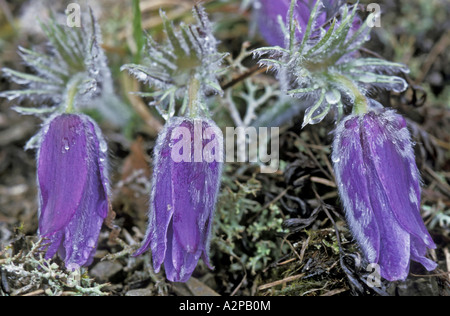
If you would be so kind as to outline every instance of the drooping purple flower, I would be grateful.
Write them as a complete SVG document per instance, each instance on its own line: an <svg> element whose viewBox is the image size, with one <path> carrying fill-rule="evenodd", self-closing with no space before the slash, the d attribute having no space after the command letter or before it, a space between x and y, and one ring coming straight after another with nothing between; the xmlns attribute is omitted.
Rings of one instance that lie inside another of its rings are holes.
<svg viewBox="0 0 450 316"><path fill-rule="evenodd" d="M425 257L428 248L435 249L435 245L424 224L420 214L420 176L416 163L410 135L403 117L388 109L383 109L358 116L352 115L343 120L336 129L332 155L339 192L346 212L346 216L350 229L369 263L379 264L381 277L391 281L407 279L409 271L410 259L419 262L429 271L436 269L436 264Z"/></svg>
<svg viewBox="0 0 450 316"><path fill-rule="evenodd" d="M37 157L37 176L39 191L39 236L47 238L48 247L45 257L51 259L57 252L65 263L67 269L71 270L91 264L97 247L98 238L102 224L108 213L108 206L107 146L96 123L86 115L76 114L63 114L54 116L47 121L41 131L41 140Z"/></svg>
<svg viewBox="0 0 450 316"><path fill-rule="evenodd" d="M269 45L284 47L285 45L285 37L278 19L280 15L284 25L286 25L288 18L288 14L291 2L291 0L259 0L258 21L258 25L260 33ZM305 32L312 10L317 1L315 0L298 0L294 10L294 18L303 32ZM318 17L316 26L318 27L325 24L327 20L336 14L342 1L338 0L323 0L323 7ZM296 35L297 40L301 42L303 35L297 30Z"/></svg>
<svg viewBox="0 0 450 316"><path fill-rule="evenodd" d="M208 119L198 119L174 117L169 120L158 138L154 154L154 170L149 215L149 221L145 239L141 247L135 255L139 255L151 248L153 260L153 267L158 273L163 262L167 278L174 282L185 282L189 279L201 257L208 267L212 269L209 257L210 236L216 200L219 191L223 157L223 137L221 131L214 122Z"/></svg>

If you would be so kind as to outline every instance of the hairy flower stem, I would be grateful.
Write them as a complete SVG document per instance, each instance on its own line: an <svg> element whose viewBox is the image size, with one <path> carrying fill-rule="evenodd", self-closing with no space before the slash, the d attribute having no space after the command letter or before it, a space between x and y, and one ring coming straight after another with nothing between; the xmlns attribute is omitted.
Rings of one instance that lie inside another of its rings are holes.
<svg viewBox="0 0 450 316"><path fill-rule="evenodd" d="M198 115L198 95L200 87L200 81L193 76L192 76L189 83L188 92L189 98L189 102L188 107L189 105L189 114L191 118L196 118Z"/></svg>
<svg viewBox="0 0 450 316"><path fill-rule="evenodd" d="M75 79L73 82L68 84L69 88L68 89L66 105L66 111L64 111L68 114L74 113L75 110L74 109L75 98L79 90L80 79Z"/></svg>
<svg viewBox="0 0 450 316"><path fill-rule="evenodd" d="M353 114L358 115L364 114L368 112L369 107L367 101L367 99L349 78L345 76L340 74L335 73L331 75L331 80L339 82L346 87L354 94L355 98L353 109Z"/></svg>

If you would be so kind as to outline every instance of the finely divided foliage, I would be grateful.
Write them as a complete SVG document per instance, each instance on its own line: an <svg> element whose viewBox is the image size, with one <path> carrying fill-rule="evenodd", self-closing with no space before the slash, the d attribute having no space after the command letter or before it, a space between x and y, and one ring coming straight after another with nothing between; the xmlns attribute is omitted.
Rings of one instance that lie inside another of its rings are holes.
<svg viewBox="0 0 450 316"><path fill-rule="evenodd" d="M93 100L105 93L112 93L113 88L111 74L103 51L101 47L101 36L99 27L91 9L88 14L83 16L82 28L71 28L65 25L60 25L53 19L46 24L42 23L41 26L49 41L48 46L48 53L40 53L36 51L20 47L18 52L26 64L36 73L34 75L23 73L7 68L2 69L3 73L13 81L26 87L27 89L2 92L0 96L10 100L28 98L38 103L45 103L50 107L37 109L33 108L15 107L17 111L23 114L44 115L58 111L62 111L69 107L77 106L81 107L92 106Z"/></svg>
<svg viewBox="0 0 450 316"><path fill-rule="evenodd" d="M370 98L374 89L403 93L408 85L401 75L409 72L406 66L376 58L363 58L358 51L369 38L374 13L362 22L357 14L358 5L348 5L339 0L307 1L283 0L279 2L261 0L260 20L273 19L263 31L268 32L270 44L279 46L258 48L253 52L260 65L276 73L282 90L288 95L311 103L305 113L303 125L320 123L330 112L334 113L337 124L332 156L338 190L345 208L348 223L368 262L380 265L381 276L389 280L403 280L408 276L410 260L420 262L427 270L433 270L437 265L426 257L427 250L436 247L420 216L420 176L416 164L410 135L403 118ZM222 160L223 135L216 123L208 118L209 113L205 100L211 94L224 94L217 78L223 71L222 62L226 55L218 52L212 26L202 6L194 6L195 25L180 24L178 31L164 13L160 12L167 41L161 46L148 35L145 51L139 52L144 64L127 64L121 67L150 88L152 92L135 92L140 96L154 98L151 103L166 121L154 147L154 170L150 201L148 226L143 243L135 255L139 255L151 249L154 269L157 273L163 264L168 280L176 282L186 282L194 271L200 258L212 269L209 254L212 222L222 177ZM39 199L39 235L47 241L46 260L58 253L70 271L92 263L102 225L110 210L107 145L98 126L90 117L79 113L81 109L100 101L110 105L105 96L114 95L112 78L101 44L100 30L91 10L80 28L71 28L51 22L41 25L49 40L49 53L40 53L20 47L20 56L36 74L32 75L5 68L1 69L8 78L27 89L2 92L0 96L12 100L27 98L48 105L40 108L14 107L17 112L40 116L45 120L41 130L25 147L37 149L37 176ZM249 108L243 120L233 102L229 112L239 127L250 126L257 108L279 92L267 87L256 103L258 91L248 80L245 88L249 91L240 95ZM278 117L259 117L276 123ZM139 1L134 1L135 9L139 11ZM227 98L232 101L232 93L227 90ZM278 14L287 11L285 17Z"/></svg>
<svg viewBox="0 0 450 316"><path fill-rule="evenodd" d="M151 36L147 36L147 45L145 49L144 65L140 64L128 64L123 66L121 70L127 70L140 81L158 90L150 93L138 92L140 96L152 97L156 100L149 104L154 105L160 113L166 120L175 115L177 100L182 100L181 113L186 113L188 102L197 102L204 112L209 113L202 102L196 100L203 100L205 95L213 93L222 94L222 90L218 82L217 76L223 71L221 64L226 55L217 51L218 42L213 35L212 25L208 19L207 14L201 6L194 6L193 14L196 20L196 25L187 25L182 23L179 30L175 30L173 23L169 21L164 12L160 11L167 39L165 45L158 45ZM195 79L200 85L198 92L195 96L189 95L189 87Z"/></svg>
<svg viewBox="0 0 450 316"><path fill-rule="evenodd" d="M91 10L83 16L83 28L72 28L56 23L54 17L46 24L40 24L49 41L47 53L40 53L20 47L20 55L27 65L34 70L35 76L6 68L2 72L12 81L27 86L26 90L7 91L0 94L10 100L26 98L36 102L47 104L48 107L34 108L14 107L19 113L37 115L44 120L41 130L27 144L25 149L37 148L37 178L39 201L39 236L45 239L46 252L45 259L51 258L58 253L65 263L67 269L74 270L91 264L97 247L97 242L103 222L109 211L109 189L107 144L97 124L89 116L78 113L83 107L92 106L113 95L112 79L101 44L100 29Z"/></svg>
<svg viewBox="0 0 450 316"><path fill-rule="evenodd" d="M320 123L332 109L340 120L346 109L367 101L361 99L360 92L367 95L371 88L379 88L402 93L407 87L407 82L402 78L391 74L409 72L406 66L376 58L358 58L357 51L370 37L370 23L374 18L374 14L370 14L366 20L359 26L359 19L357 15L357 5L342 5L332 19L323 24L319 24L319 18L323 19L322 12L324 8L322 1L317 1L311 12L310 18L305 29L301 29L294 18L295 0L291 4L287 19L288 23L280 26L285 36L285 47L276 46L259 48L254 51L254 55L259 58L259 64L268 67L275 72L281 83L282 88L291 96L307 100L312 104L306 111L303 125ZM303 36L298 42L298 31Z"/></svg>
<svg viewBox="0 0 450 316"><path fill-rule="evenodd" d="M409 72L406 66L376 58L361 58L358 51L369 38L373 13L358 27L357 6L342 5L332 19L323 24L324 8L322 1L317 1L310 14L306 28L302 20L297 23L296 0L292 0L286 19L278 18L285 41L284 46L265 47L254 50L255 57L269 56L258 60L260 64L275 72L284 90L291 96L309 101L312 105L306 109L303 125L320 123L332 109L339 123L348 108L353 110L353 114L345 118L337 126L333 148L333 159L337 184L345 209L348 223L368 262L379 264L382 277L388 280L403 280L408 276L410 259L420 262L429 270L433 270L437 265L425 257L427 249L435 246L420 216L420 182L410 136L403 118L370 98L370 90L374 88L397 92L404 92L409 86L404 79L392 74ZM300 6L306 4L300 0Z"/></svg>

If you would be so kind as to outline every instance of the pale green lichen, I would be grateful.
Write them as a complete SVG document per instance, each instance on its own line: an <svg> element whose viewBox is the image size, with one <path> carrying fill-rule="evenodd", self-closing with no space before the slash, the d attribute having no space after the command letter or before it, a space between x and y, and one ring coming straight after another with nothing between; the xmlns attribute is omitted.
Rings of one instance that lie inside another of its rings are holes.
<svg viewBox="0 0 450 316"><path fill-rule="evenodd" d="M263 206L254 199L257 195L261 193L262 185L257 179L252 178L245 183L234 182L229 184L229 189L224 190L218 203L216 221L216 237L213 241L220 250L229 255L238 261L237 263L232 263L230 269L233 271L240 271L247 270L254 274L261 272L267 265L280 257L287 249L287 245L282 243L282 238L272 238L277 234L281 235L287 233L282 226L283 218L282 211L275 205ZM247 252L242 252L243 247L242 244L246 239L252 246L252 250Z"/></svg>
<svg viewBox="0 0 450 316"><path fill-rule="evenodd" d="M54 261L43 257L42 249L45 245L45 240L41 239L35 243L32 243L31 249L27 252L21 251L15 255L11 255L12 246L6 247L0 254L0 269L2 272L2 281L3 287L0 288L0 296L42 295L51 296L106 296L110 294L101 290L109 284L97 284L87 276L86 271L79 269L72 271L66 270ZM8 289L4 289L7 284Z"/></svg>

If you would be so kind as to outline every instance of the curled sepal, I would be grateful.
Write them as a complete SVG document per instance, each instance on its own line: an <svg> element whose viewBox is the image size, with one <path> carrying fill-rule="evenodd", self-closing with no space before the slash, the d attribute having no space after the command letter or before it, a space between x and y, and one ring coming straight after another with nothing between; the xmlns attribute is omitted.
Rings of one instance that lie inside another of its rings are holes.
<svg viewBox="0 0 450 316"><path fill-rule="evenodd" d="M51 117L44 125L40 133L40 143L37 158L37 178L39 190L39 235L49 240L46 258L52 258L58 251L68 269L73 269L90 264L96 250L98 238L102 224L108 213L108 199L107 146L96 123L86 115L63 114Z"/></svg>
<svg viewBox="0 0 450 316"><path fill-rule="evenodd" d="M153 268L158 272L164 262L165 271L168 279L174 282L186 282L193 272L200 257L211 268L208 255L211 229L216 201L220 184L223 158L223 138L221 130L209 119L195 119L174 117L168 121L158 138L154 153L154 171L152 187L148 226L145 239L141 247L135 255L139 255L151 248L153 260Z"/></svg>
<svg viewBox="0 0 450 316"><path fill-rule="evenodd" d="M408 276L410 260L422 263L427 270L436 269L436 264L425 257L427 248L433 249L436 247L422 220L420 213L420 177L416 164L409 131L406 126L406 121L392 110L380 109L361 115L352 115L344 119L336 129L332 155L339 192L345 209L347 221L354 236L368 261L379 265L381 276L389 281L404 280Z"/></svg>

